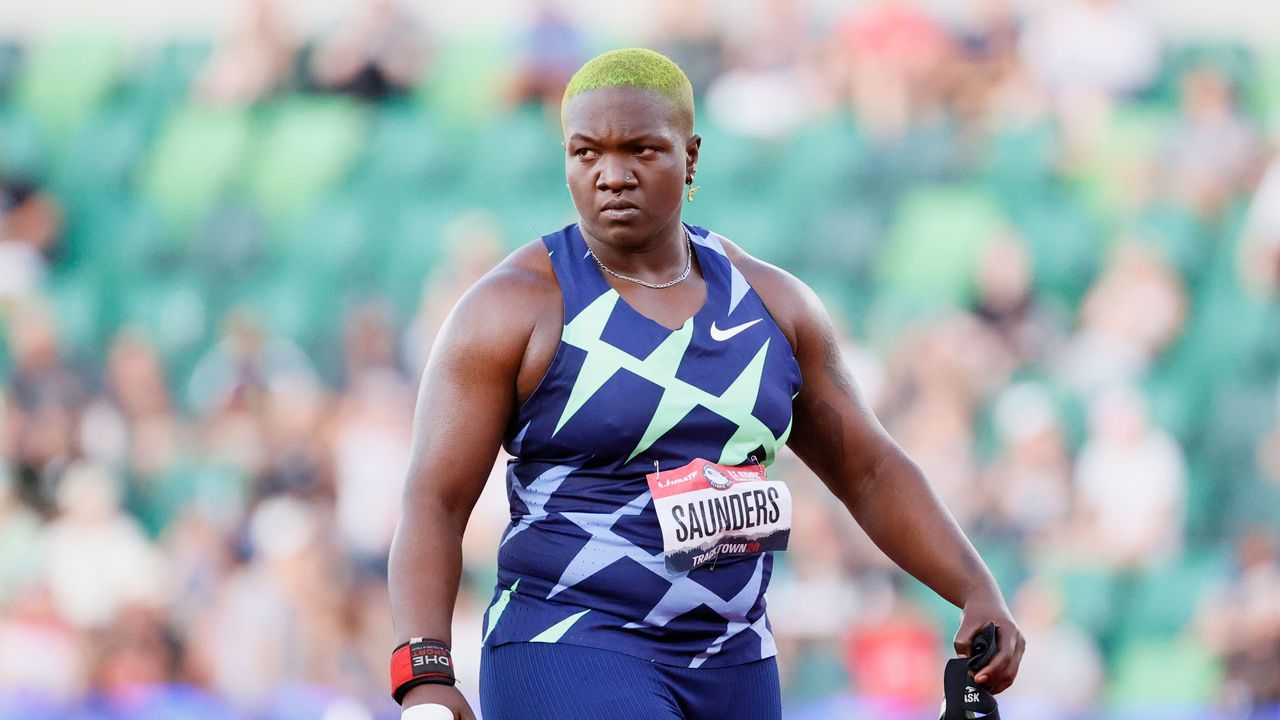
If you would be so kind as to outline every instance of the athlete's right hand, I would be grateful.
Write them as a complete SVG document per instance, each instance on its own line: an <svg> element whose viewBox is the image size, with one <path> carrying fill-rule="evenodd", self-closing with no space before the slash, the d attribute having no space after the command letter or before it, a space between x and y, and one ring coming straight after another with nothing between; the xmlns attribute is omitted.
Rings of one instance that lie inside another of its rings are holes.
<svg viewBox="0 0 1280 720"><path fill-rule="evenodd" d="M413 688L407 693L402 703L403 711L408 711L412 706L426 704L436 704L444 706L453 712L454 720L476 720L475 714L462 694L456 687L436 684L424 684ZM411 720L412 714L402 716Z"/></svg>

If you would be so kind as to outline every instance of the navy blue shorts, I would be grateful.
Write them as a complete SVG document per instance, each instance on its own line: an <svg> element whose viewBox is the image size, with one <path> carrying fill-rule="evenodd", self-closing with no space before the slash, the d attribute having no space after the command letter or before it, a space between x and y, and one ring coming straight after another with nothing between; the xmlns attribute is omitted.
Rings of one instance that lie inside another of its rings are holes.
<svg viewBox="0 0 1280 720"><path fill-rule="evenodd" d="M514 643L483 649L480 671L480 695L483 720L763 720L781 720L781 695L776 661L771 658L732 667L691 669L668 666L605 650L555 643Z"/></svg>

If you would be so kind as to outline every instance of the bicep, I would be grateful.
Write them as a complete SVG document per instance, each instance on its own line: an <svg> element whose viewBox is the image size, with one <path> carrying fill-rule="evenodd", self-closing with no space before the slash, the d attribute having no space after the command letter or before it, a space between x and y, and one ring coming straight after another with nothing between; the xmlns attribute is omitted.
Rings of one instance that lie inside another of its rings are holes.
<svg viewBox="0 0 1280 720"><path fill-rule="evenodd" d="M901 451L883 428L866 402L844 360L830 318L815 296L806 304L796 325L796 358L801 370L803 385L793 404L794 424L789 446L839 498L847 502L861 479L871 474L880 463Z"/></svg>
<svg viewBox="0 0 1280 720"><path fill-rule="evenodd" d="M415 412L413 450L406 488L405 509L410 513L419 502L438 502L460 526L464 525L491 471L506 426L514 409L515 379L529 334L515 319L502 313L484 312L481 303L465 298L448 318L433 348L420 385Z"/></svg>

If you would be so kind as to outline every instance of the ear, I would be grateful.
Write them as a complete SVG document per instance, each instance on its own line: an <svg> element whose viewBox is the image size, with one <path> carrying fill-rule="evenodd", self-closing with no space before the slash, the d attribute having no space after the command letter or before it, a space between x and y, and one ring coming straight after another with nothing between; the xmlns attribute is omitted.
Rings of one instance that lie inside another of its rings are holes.
<svg viewBox="0 0 1280 720"><path fill-rule="evenodd" d="M686 184L692 184L694 176L696 173L700 147L702 138L698 135L692 135L686 143L686 176L685 180Z"/></svg>

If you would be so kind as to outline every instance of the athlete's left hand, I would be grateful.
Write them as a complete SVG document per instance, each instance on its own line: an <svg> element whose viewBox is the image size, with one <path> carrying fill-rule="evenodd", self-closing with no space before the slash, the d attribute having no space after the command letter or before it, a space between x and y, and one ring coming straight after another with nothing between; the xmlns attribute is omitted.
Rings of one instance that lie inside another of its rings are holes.
<svg viewBox="0 0 1280 720"><path fill-rule="evenodd" d="M965 602L959 629L954 640L954 648L959 655L967 657L970 653L970 640L989 623L994 623L997 627L998 654L975 676L975 681L996 695L1011 686L1016 677L1025 648L1025 639L1012 617L999 591L983 590Z"/></svg>

